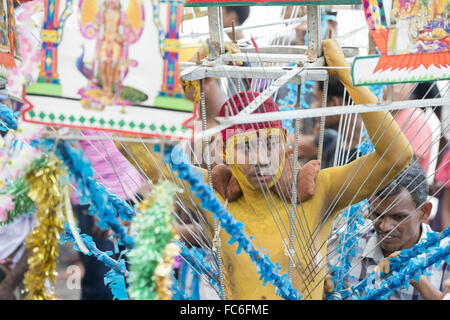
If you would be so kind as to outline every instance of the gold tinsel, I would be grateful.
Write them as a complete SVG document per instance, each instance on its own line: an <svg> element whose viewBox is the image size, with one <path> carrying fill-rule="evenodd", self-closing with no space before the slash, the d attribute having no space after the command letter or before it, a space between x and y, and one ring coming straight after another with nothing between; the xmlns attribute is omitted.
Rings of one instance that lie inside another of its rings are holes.
<svg viewBox="0 0 450 320"><path fill-rule="evenodd" d="M143 171L146 177L151 181L156 184L161 177L161 173L158 168L165 165L160 155L153 152L153 145L148 143L134 142L128 142L124 141L114 140L115 145L122 154L139 172ZM119 134L118 137L133 137L129 135Z"/></svg>
<svg viewBox="0 0 450 320"><path fill-rule="evenodd" d="M171 241L165 246L162 261L160 261L154 271L155 281L155 290L157 293L157 300L171 300L172 296L172 293L170 289L172 283L170 279L171 271L172 271L176 256L180 255L181 251L180 247ZM158 188L161 193L153 193L146 199L141 202L139 206L139 212L143 212L149 209L158 199L158 197L166 196L166 190L163 188ZM167 228L172 233L174 241L178 241L180 237L175 228L170 223L171 219L170 213L167 217Z"/></svg>
<svg viewBox="0 0 450 320"><path fill-rule="evenodd" d="M172 293L170 289L171 285L170 275L173 268L175 257L179 255L181 251L180 247L174 243L170 243L164 248L163 260L157 266L154 273L155 275L155 289L158 295L158 300L171 300L172 296Z"/></svg>
<svg viewBox="0 0 450 320"><path fill-rule="evenodd" d="M44 158L42 165L38 166L29 170L26 175L26 179L30 186L30 190L28 196L35 202L37 209L36 215L37 219L36 225L32 232L27 236L25 243L29 255L28 262L29 267L24 277L24 289L27 300L53 300L57 298L52 287L49 291L45 287L45 282L47 278L51 284L55 283L57 274L56 269L57 260L59 253L58 247L63 226L61 218L58 213L62 203L63 198L59 178L64 172L61 168L62 162L52 155L48 158Z"/></svg>
<svg viewBox="0 0 450 320"><path fill-rule="evenodd" d="M195 80L186 80L188 81L183 81L182 84L184 89L185 95L188 95L189 90L192 88L195 90L195 95L193 98L193 102L196 103L200 102L201 96L201 90L199 82Z"/></svg>

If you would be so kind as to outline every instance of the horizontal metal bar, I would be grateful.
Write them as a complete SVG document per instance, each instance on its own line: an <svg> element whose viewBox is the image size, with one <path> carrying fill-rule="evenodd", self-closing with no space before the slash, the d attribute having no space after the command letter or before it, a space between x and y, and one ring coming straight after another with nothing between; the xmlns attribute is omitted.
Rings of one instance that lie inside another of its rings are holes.
<svg viewBox="0 0 450 320"><path fill-rule="evenodd" d="M307 50L307 46L303 45L295 46L291 45L280 45L276 46L264 46L258 47L258 53L273 54L302 54L306 55ZM342 49L345 57L350 58L355 57L359 55L359 47L353 46L343 46ZM240 44L241 49L249 53L255 53L256 49L252 46L247 46L247 47L242 44Z"/></svg>
<svg viewBox="0 0 450 320"><path fill-rule="evenodd" d="M446 105L450 105L450 97L445 97L443 98L397 101L389 103L369 104L365 104L349 106L342 106L322 108L292 110L286 111L261 113L242 116L239 115L227 118L221 117L216 117L215 120L222 124L228 124L232 125L250 123L254 123L270 121L296 119L336 115L373 112L391 110L399 110L409 108L420 108Z"/></svg>
<svg viewBox="0 0 450 320"><path fill-rule="evenodd" d="M139 136L133 137L112 136L92 135L80 135L73 133L61 133L59 134L55 132L45 132L41 134L41 138L46 139L50 139L73 140L88 140L86 141L93 140L97 141L104 140L110 140L124 142L149 143L147 144L160 144L163 140L159 138L150 138L152 139L137 137ZM165 139L164 143L176 142L171 140ZM96 131L93 128L92 131Z"/></svg>
<svg viewBox="0 0 450 320"><path fill-rule="evenodd" d="M340 106L323 108L303 109L275 112L260 113L241 116L240 115L228 117L216 117L215 120L220 124L203 132L196 132L195 139L203 137L203 138L212 136L229 127L234 125L282 120L288 120L317 117L339 115L348 114L363 113L381 111L400 110L410 108L442 106L450 105L450 97L443 98L397 101L388 103L370 104L365 104L349 106Z"/></svg>
<svg viewBox="0 0 450 320"><path fill-rule="evenodd" d="M307 56L303 54L279 54L257 53L237 53L230 55L227 54L221 57L222 61L227 62L235 61L258 62L262 62L285 63L298 63L306 60Z"/></svg>
<svg viewBox="0 0 450 320"><path fill-rule="evenodd" d="M270 86L259 95L241 111L237 114L240 116L243 116L251 114L271 96L282 86L286 83L292 78L301 72L303 68L296 67L291 70L280 77L270 84Z"/></svg>
<svg viewBox="0 0 450 320"><path fill-rule="evenodd" d="M277 79L291 71L295 67L238 67L226 65L202 66L197 66L193 63L180 63L180 76L183 81L189 81L198 80L210 77L217 78L239 78L258 79L262 78L267 79ZM317 64L310 64L314 69L310 69L306 67L298 74L289 80L289 82L300 84L307 80L318 81L325 81L328 76L327 69L316 69Z"/></svg>
<svg viewBox="0 0 450 320"><path fill-rule="evenodd" d="M306 17L301 17L303 18L296 18L283 20L270 23L260 24L256 25L238 26L235 27L235 31L249 30L250 29L261 28L270 26L288 24L300 23L306 21ZM210 35L209 34L209 32L196 33L192 32L192 33L181 34L179 39L186 38L193 38ZM232 27L227 27L229 28L223 28L223 32L226 33L232 32Z"/></svg>

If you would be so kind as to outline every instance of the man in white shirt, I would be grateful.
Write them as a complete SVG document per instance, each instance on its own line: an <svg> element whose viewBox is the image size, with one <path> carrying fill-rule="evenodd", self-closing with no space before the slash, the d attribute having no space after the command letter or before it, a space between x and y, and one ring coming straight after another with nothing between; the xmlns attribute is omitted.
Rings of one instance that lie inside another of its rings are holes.
<svg viewBox="0 0 450 320"><path fill-rule="evenodd" d="M27 236L33 229L35 222L35 218L32 216L22 216L4 226L0 227L0 300L18 299L20 295L18 288L22 281L24 275L28 268L27 260L28 256L24 243Z"/></svg>
<svg viewBox="0 0 450 320"><path fill-rule="evenodd" d="M361 229L361 236L354 249L355 253L350 259L350 268L343 274L339 275L338 280L345 278L345 287L349 288L358 284L378 266L382 266L386 258L401 250L410 248L433 231L427 223L432 207L431 203L427 201L428 187L425 174L422 168L416 163L409 166L382 190L378 192L370 204L370 220ZM444 282L450 275L449 264L445 261L438 265L430 266L418 282L411 281L411 285L406 289L402 288L396 289L388 299L395 300L417 300L430 298L443 299L435 295L430 295L431 290L442 292L446 290ZM329 245L328 268L332 274L337 275L331 271L336 265L338 272L342 265L342 258L336 251L340 239L337 235L330 239ZM325 295L334 293L332 283L329 278L326 284Z"/></svg>

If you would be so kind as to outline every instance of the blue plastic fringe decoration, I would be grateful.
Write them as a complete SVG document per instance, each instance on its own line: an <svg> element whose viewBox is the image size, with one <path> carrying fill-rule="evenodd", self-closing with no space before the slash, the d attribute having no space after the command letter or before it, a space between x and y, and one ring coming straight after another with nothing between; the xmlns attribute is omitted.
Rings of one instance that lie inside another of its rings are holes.
<svg viewBox="0 0 450 320"><path fill-rule="evenodd" d="M426 237L410 248L401 251L397 257L389 258L390 264L390 270L395 271L400 270L410 259L426 252L430 248L434 246L439 246L443 239L450 236L450 227L448 227L439 234L434 232L428 232Z"/></svg>
<svg viewBox="0 0 450 320"><path fill-rule="evenodd" d="M125 267L109 256L109 255L113 253L109 251L105 252L100 251L97 247L91 236L84 234L80 234L81 238L82 238L83 242L89 251L88 255L94 255L99 261L104 263L108 267L112 269L125 276L128 276L129 274L128 270ZM77 251L82 252L76 243L68 224L65 224L65 234L61 234L61 244L63 244L70 241L74 243L74 249Z"/></svg>
<svg viewBox="0 0 450 320"><path fill-rule="evenodd" d="M440 247L442 240L450 236L450 227L448 227L439 234L434 232L429 232L426 237L408 249L401 250L397 257L389 258L390 264L390 274L397 274L409 266L412 261L423 259L421 256L425 254L429 255L438 250L445 250ZM347 295L354 294L354 299L360 299L360 293L366 291L366 298L374 289L376 280L389 276L381 272L379 275L373 272L359 283L349 288ZM417 281L420 276L421 271L414 274L408 279L412 278ZM386 299L396 290L392 290L389 294L384 294L382 298ZM372 293L373 297L369 296L370 299L374 299L378 296ZM404 283L406 288L410 285L409 281ZM449 252L445 258L449 263ZM422 270L432 264L422 267Z"/></svg>
<svg viewBox="0 0 450 320"><path fill-rule="evenodd" d="M201 273L200 275L187 263L182 263L179 268L178 280L179 284L179 291L184 293L184 296L189 300L200 300L200 289ZM187 294L186 289L186 283L187 285L186 279L188 275L192 275L192 278L190 282L191 287L191 291L190 295Z"/></svg>
<svg viewBox="0 0 450 320"><path fill-rule="evenodd" d="M128 294L126 290L126 286L125 279L124 275L120 274L116 270L112 269L110 271L106 273L104 279L104 283L110 287L113 297L113 299L118 300L129 300ZM125 262L122 258L117 262L124 267L125 267Z"/></svg>
<svg viewBox="0 0 450 320"><path fill-rule="evenodd" d="M68 168L71 180L76 182L81 204L90 204L89 209L89 215L95 215L98 219L97 224L103 231L110 227L116 236L117 235L121 244L124 244L127 248L131 248L134 244L134 239L127 234L126 230L117 219L117 215L123 220L130 220L134 215L133 209L121 198L111 193L100 183L94 178L94 172L90 161L84 155L82 149L72 147L69 141L60 141L55 151L58 156ZM54 140L39 141L41 146L46 147L51 150L53 150Z"/></svg>
<svg viewBox="0 0 450 320"><path fill-rule="evenodd" d="M189 298L183 288L185 287L180 283L180 281L176 279L175 278L173 274L174 272L172 269L172 275L170 279L172 281L172 285L171 289L172 293L172 300L192 300L190 297Z"/></svg>
<svg viewBox="0 0 450 320"><path fill-rule="evenodd" d="M20 113L21 112L14 112L7 107L7 106L0 103L0 131L6 132L7 131L11 129L12 130L17 130L17 120Z"/></svg>
<svg viewBox="0 0 450 320"><path fill-rule="evenodd" d="M347 296L344 288L349 271L351 267L351 257L355 257L355 247L359 241L361 225L364 225L364 220L361 209L369 203L365 200L347 208L344 212L343 217L346 219L347 223L345 231L339 238L339 243L336 250L339 255L339 262L340 260L339 268L336 266L333 267L333 274L334 292L339 294L331 294L326 298L330 300L339 299L345 299Z"/></svg>
<svg viewBox="0 0 450 320"><path fill-rule="evenodd" d="M364 218L362 212L362 207L368 205L367 199L363 201L352 205L344 211L343 217L347 220L347 225L344 234L340 236L340 242L337 249L339 256L339 261L341 261L339 268L335 266L333 272L334 294L330 294L327 299L333 300L334 299L346 299L350 295L348 291L344 289L345 284L348 277L348 274L351 267L350 260L350 255L352 258L355 254L354 248L358 243L360 236L360 229L364 224ZM363 130L361 139L361 143L356 146L356 149L362 156L374 151L374 147L365 129Z"/></svg>
<svg viewBox="0 0 450 320"><path fill-rule="evenodd" d="M277 262L276 267L269 259L267 255L256 249L244 233L244 223L235 220L231 214L223 207L210 187L203 181L203 175L189 164L189 160L179 147L165 146L164 151L163 160L170 165L174 172L178 172L178 177L188 182L194 195L200 199L202 208L212 212L214 218L219 220L222 228L232 237L228 243L231 245L237 242L238 246L236 253L239 254L244 250L255 264L264 286L268 282L276 287L276 293L284 299L293 300L299 300L303 296L295 290L285 274L281 276L277 273L281 268ZM154 150L160 153L160 146L155 144Z"/></svg>
<svg viewBox="0 0 450 320"><path fill-rule="evenodd" d="M369 85L368 87L370 91L375 94L380 101L383 101L384 99L384 89L387 88L387 85Z"/></svg>
<svg viewBox="0 0 450 320"><path fill-rule="evenodd" d="M218 276L214 271L211 266L206 263L204 259L204 252L197 249L196 247L186 248L186 246L179 242L177 243L181 250L181 255L184 260L188 263L189 267L193 269L198 274L202 274L206 275L208 280L211 285L217 287L220 293L220 287L217 282Z"/></svg>
<svg viewBox="0 0 450 320"><path fill-rule="evenodd" d="M429 249L426 256L420 256L412 258L407 262L403 266L399 271L392 271L391 276L386 279L381 281L377 289L372 286L368 286L366 290L366 295L359 300L385 300L399 287L408 288L410 284L409 280L413 279L417 281L423 273L423 270L434 264L439 265L444 259L450 264L450 243L448 242L443 246L434 246Z"/></svg>
<svg viewBox="0 0 450 320"><path fill-rule="evenodd" d="M277 103L279 107L280 111L294 110L297 101L297 97L298 85L293 83L288 82L285 86L286 86L287 92L286 96L282 98L281 97L277 99ZM313 99L314 81L309 80L301 84L300 106L304 109L309 109ZM283 128L285 128L288 136L294 133L294 120L283 120L282 123Z"/></svg>
<svg viewBox="0 0 450 320"><path fill-rule="evenodd" d="M125 266L125 261L121 259L117 261L108 256L113 252L101 252L96 246L91 236L84 234L80 234L84 244L89 251L87 254L88 256L92 255L96 257L98 261L103 263L112 270L105 274L105 282L111 289L114 299L123 300L128 300L128 295L126 291L125 280L129 273ZM73 242L75 251L82 252L77 244L67 223L65 223L65 233L61 235L61 244L68 242Z"/></svg>

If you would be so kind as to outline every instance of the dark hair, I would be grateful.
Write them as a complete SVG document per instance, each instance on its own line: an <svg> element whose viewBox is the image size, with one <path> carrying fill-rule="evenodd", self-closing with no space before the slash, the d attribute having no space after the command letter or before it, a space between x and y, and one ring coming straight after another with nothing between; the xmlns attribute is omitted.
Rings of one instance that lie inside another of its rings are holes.
<svg viewBox="0 0 450 320"><path fill-rule="evenodd" d="M344 94L345 88L344 86L338 78L333 76L329 76L327 92L327 102L331 100L331 98L335 96L337 97L344 98ZM319 90L323 93L324 86L324 82L320 81L318 81ZM347 99L350 99L350 96L348 94L346 95Z"/></svg>
<svg viewBox="0 0 450 320"><path fill-rule="evenodd" d="M421 205L427 200L428 192L428 185L425 172L420 165L415 162L407 167L395 178L385 187L376 194L376 197L384 197L382 198L398 195L405 189L409 192L414 201L417 209Z"/></svg>
<svg viewBox="0 0 450 320"><path fill-rule="evenodd" d="M224 7L227 13L228 12L232 12L232 11L236 12L238 18L238 22L240 26L241 25L245 22L249 15L250 9L250 7L248 6L226 6Z"/></svg>
<svg viewBox="0 0 450 320"><path fill-rule="evenodd" d="M441 97L440 92L435 82L420 82L422 83L418 83L418 84L414 90L411 95L411 99L430 99L439 98Z"/></svg>
<svg viewBox="0 0 450 320"><path fill-rule="evenodd" d="M422 82L417 85L411 94L410 100L411 99L428 99L441 98L441 95L439 90L436 84L436 82L430 81L426 82ZM434 106L434 111L438 117L439 118L441 118L441 110L442 106L436 106L435 108ZM423 107L421 108L424 110L427 108Z"/></svg>

